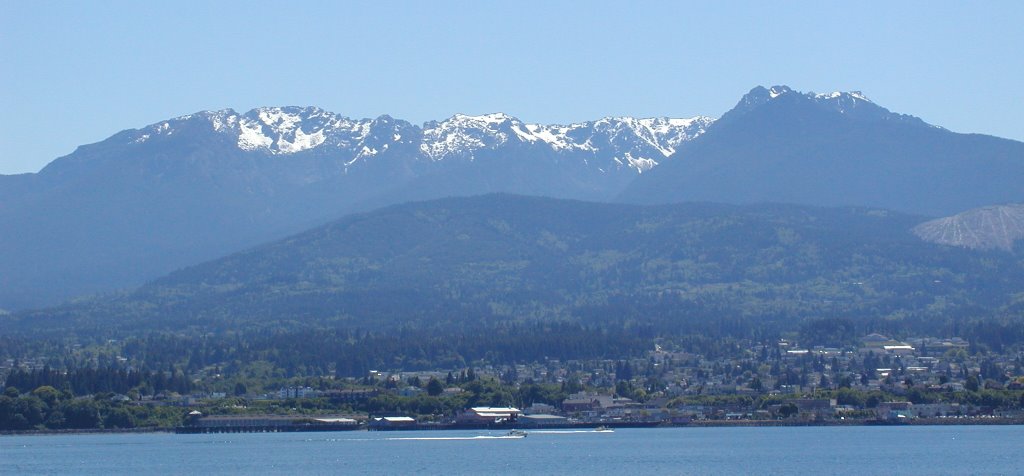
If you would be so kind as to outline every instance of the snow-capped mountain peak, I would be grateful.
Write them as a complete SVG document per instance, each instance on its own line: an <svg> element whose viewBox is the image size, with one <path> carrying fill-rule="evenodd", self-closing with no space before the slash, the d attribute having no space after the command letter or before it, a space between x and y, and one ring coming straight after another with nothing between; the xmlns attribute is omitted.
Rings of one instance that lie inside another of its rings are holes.
<svg viewBox="0 0 1024 476"><path fill-rule="evenodd" d="M477 115L456 114L446 120L428 122L420 127L386 116L375 119L353 119L314 107L260 107L241 114L231 109L201 112L161 122L133 132L131 142L142 143L157 137L170 137L183 130L198 127L225 137L243 151L282 155L316 151L341 158L346 168L389 149L400 143L410 143L418 153L414 159L431 161L454 160L473 160L481 150L496 150L508 146L520 147L518 154L530 153L531 149L558 156L583 154L580 159L605 171L628 167L638 172L648 170L675 152L681 144L700 136L715 120L704 116L688 118L654 118L608 117L593 121L568 124L526 123L515 117L501 112Z"/></svg>
<svg viewBox="0 0 1024 476"><path fill-rule="evenodd" d="M835 91L828 93L813 93L815 92L802 93L795 91L789 87L784 85L776 85L769 88L757 87L752 90L741 100L741 104L756 105L765 103L783 96L792 95L796 95L818 103L827 103L835 101L849 102L861 101L874 104L860 91Z"/></svg>
<svg viewBox="0 0 1024 476"><path fill-rule="evenodd" d="M499 125L506 122L512 121L517 119L507 114L500 112L495 113L476 115L456 114L449 120L452 121L471 124L479 126L492 126Z"/></svg>
<svg viewBox="0 0 1024 476"><path fill-rule="evenodd" d="M465 156L471 158L476 150L500 146L506 143L512 135L516 135L513 130L522 131L522 122L513 117L501 112L481 115L457 114L441 122L433 121L426 123L423 127L422 141L419 148L422 154L431 160L441 160L454 156Z"/></svg>
<svg viewBox="0 0 1024 476"><path fill-rule="evenodd" d="M329 131L348 126L349 120L325 112L318 108L278 108L260 108L250 111L238 119L238 147L244 150L266 149L273 153L294 153L313 148L323 144Z"/></svg>
<svg viewBox="0 0 1024 476"><path fill-rule="evenodd" d="M557 153L583 152L590 156L608 155L617 166L627 166L641 172L655 166L657 162L673 154L681 143L695 138L704 132L714 119L702 116L690 118L657 118L637 119L629 117L607 117L600 120L568 124L551 124L526 123L503 112L476 116L458 114L443 122L429 122L423 126L423 140L419 150L431 160L461 157L472 159L477 151L499 147L512 143L533 147L541 147Z"/></svg>
<svg viewBox="0 0 1024 476"><path fill-rule="evenodd" d="M724 117L739 116L768 104L785 104L791 106L799 104L807 105L839 113L851 119L860 120L888 120L904 122L924 122L916 117L893 113L883 107L876 104L860 91L835 91L828 93L800 92L783 85L778 85L768 88L760 86L754 88L741 99L734 109L728 112Z"/></svg>
<svg viewBox="0 0 1024 476"><path fill-rule="evenodd" d="M188 124L202 123L215 133L228 136L240 150L278 155L288 155L315 149L332 149L353 150L357 152L374 150L364 145L375 125L394 123L393 127L400 129L410 125L403 121L396 121L386 115L376 119L353 119L313 107L262 107L240 114L231 109L215 111L206 111L180 117L152 125L139 131L133 142L145 142L156 136L170 136ZM396 132L392 141L400 141L401 135Z"/></svg>

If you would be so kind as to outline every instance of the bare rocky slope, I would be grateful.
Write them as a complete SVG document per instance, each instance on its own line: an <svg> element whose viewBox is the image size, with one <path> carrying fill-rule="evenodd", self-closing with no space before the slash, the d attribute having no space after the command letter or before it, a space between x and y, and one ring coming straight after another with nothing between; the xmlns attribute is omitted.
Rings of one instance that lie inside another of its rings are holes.
<svg viewBox="0 0 1024 476"><path fill-rule="evenodd" d="M974 209L948 217L932 220L916 226L912 231L919 237L927 242L977 249L997 249L1012 250L1015 242L1024 239L1024 204L1009 204L1007 205L991 206Z"/></svg>

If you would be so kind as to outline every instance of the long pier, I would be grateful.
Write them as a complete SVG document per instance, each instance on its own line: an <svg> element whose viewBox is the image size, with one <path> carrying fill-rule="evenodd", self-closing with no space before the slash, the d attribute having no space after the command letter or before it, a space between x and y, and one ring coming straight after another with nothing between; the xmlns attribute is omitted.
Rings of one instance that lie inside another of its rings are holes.
<svg viewBox="0 0 1024 476"><path fill-rule="evenodd" d="M180 434L229 433L321 432L328 431L413 431L436 430L496 430L587 429L602 426L615 429L630 428L675 427L708 427L837 426L891 425L895 424L920 426L931 425L1024 425L1024 419L970 418L923 418L897 422L886 420L864 420L858 419L834 420L700 420L682 423L648 421L588 422L578 422L542 425L526 425L517 423L487 424L452 423L417 423L389 426L369 425L365 424L299 423L256 425L219 425L215 426L187 425L174 428L174 432Z"/></svg>
<svg viewBox="0 0 1024 476"><path fill-rule="evenodd" d="M275 424L273 425L251 425L217 426L190 425L175 427L174 432L180 434L232 433L264 433L297 432L352 431L364 429L366 428L360 425L346 424Z"/></svg>
<svg viewBox="0 0 1024 476"><path fill-rule="evenodd" d="M569 423L542 425L526 425L519 423L485 424L457 423L417 423L389 426L357 424L299 423L281 423L261 425L188 425L176 427L174 431L179 434L234 433L268 433L291 432L352 431L360 430L379 431L462 430L561 429L581 429L596 428L602 426L610 428L647 428L666 425L660 422L575 422Z"/></svg>

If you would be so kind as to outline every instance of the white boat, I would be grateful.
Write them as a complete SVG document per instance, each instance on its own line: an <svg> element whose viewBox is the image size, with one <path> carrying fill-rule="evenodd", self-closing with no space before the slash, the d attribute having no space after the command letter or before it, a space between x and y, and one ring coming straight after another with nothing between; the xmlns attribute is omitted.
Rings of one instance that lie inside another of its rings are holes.
<svg viewBox="0 0 1024 476"><path fill-rule="evenodd" d="M603 425L597 427L593 430L596 432L606 432L608 433L613 432L615 431L611 428L610 428Z"/></svg>
<svg viewBox="0 0 1024 476"><path fill-rule="evenodd" d="M506 437L518 438L522 438L527 436L528 434L527 432L520 430L510 430L506 435Z"/></svg>

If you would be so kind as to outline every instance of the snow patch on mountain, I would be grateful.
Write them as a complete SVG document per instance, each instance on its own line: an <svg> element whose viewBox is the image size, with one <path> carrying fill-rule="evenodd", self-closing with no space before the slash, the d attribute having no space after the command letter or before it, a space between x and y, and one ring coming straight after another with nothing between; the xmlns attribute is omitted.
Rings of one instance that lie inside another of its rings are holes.
<svg viewBox="0 0 1024 476"><path fill-rule="evenodd" d="M583 161L589 164L590 158L608 161L600 169L628 167L639 173L649 170L674 153L682 143L693 139L704 133L715 120L704 116L689 118L653 118L609 117L598 120L564 125L530 124L504 113L477 115L457 114L444 121L431 121L419 127L384 116L380 118L355 120L313 107L264 107L241 114L229 109L196 113L153 125L135 132L134 142L146 142L157 136L167 136L187 122L198 121L207 123L213 132L231 137L239 149L279 155L293 154L316 149L333 150L332 154L342 154L347 168L360 160L378 155L418 131L421 138L416 146L420 159L435 161L454 159L472 160L480 150L493 150L510 145L545 148L557 154L584 153ZM388 127L387 133L373 132L375 127Z"/></svg>
<svg viewBox="0 0 1024 476"><path fill-rule="evenodd" d="M639 157L641 158L633 157L632 152L626 152L623 157L628 165L639 173L642 173L651 169L658 165L658 162L652 159ZM616 160L617 162L621 163L617 157Z"/></svg>
<svg viewBox="0 0 1024 476"><path fill-rule="evenodd" d="M835 91L827 93L800 92L783 85L777 85L769 88L758 86L754 88L742 98L732 110L726 113L723 117L728 118L739 117L762 106L779 101L786 104L802 103L815 105L821 108L834 111L854 120L881 120L920 124L935 127L916 117L892 112L887 109L876 104L860 91Z"/></svg>
<svg viewBox="0 0 1024 476"><path fill-rule="evenodd" d="M630 167L639 173L658 165L657 161L673 154L681 143L695 138L706 131L714 119L702 116L690 118L658 118L638 119L627 117L609 117L594 121L564 125L527 124L502 112L478 116L458 114L446 121L425 123L420 150L425 156L434 161L457 157L466 157L472 160L476 151L500 147L513 142L547 148L555 152L585 152L596 155L606 153L619 165Z"/></svg>
<svg viewBox="0 0 1024 476"><path fill-rule="evenodd" d="M364 130L356 121L316 108L278 108L260 108L249 112L237 119L240 127L237 145L244 150L258 150L262 149L274 154L291 154L315 148L327 142L329 136L335 139L333 143L349 145L353 134L366 136Z"/></svg>
<svg viewBox="0 0 1024 476"><path fill-rule="evenodd" d="M758 90L765 90L759 87L752 90L750 94L759 95L766 95L768 100L773 100L781 96L792 94L797 94L820 104L839 104L854 105L859 101L874 104L860 91L851 91L847 92L839 91L835 91L827 93L817 93L813 92L801 93L793 90L787 86L781 85L775 85L762 92Z"/></svg>
<svg viewBox="0 0 1024 476"><path fill-rule="evenodd" d="M251 121L244 121L239 124L240 129L237 143L239 147L244 150L269 149L273 144L273 139L264 133L262 125Z"/></svg>
<svg viewBox="0 0 1024 476"><path fill-rule="evenodd" d="M507 143L514 129L521 130L523 125L519 120L502 113L495 113L475 116L458 114L442 122L429 122L423 126L423 139L419 148L426 157L433 161L442 160L451 156L466 156L472 159L472 153L481 149L498 147Z"/></svg>
<svg viewBox="0 0 1024 476"><path fill-rule="evenodd" d="M784 94L792 92L790 88L786 86L773 86L768 90L769 98L774 99Z"/></svg>
<svg viewBox="0 0 1024 476"><path fill-rule="evenodd" d="M829 93L821 93L817 94L813 93L808 93L818 100L824 100L839 99L844 97L848 97L857 100L868 102L873 102L865 96L861 91L855 91L845 92L836 91Z"/></svg>

